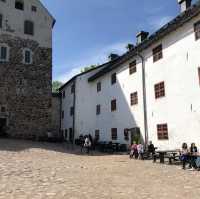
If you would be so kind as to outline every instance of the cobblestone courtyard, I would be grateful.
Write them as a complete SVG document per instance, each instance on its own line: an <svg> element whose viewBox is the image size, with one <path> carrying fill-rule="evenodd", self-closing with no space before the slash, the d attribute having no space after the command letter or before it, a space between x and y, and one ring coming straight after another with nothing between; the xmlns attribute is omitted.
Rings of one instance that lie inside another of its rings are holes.
<svg viewBox="0 0 200 199"><path fill-rule="evenodd" d="M58 199L96 199L130 199L166 199L170 198L199 199L200 195L200 172L182 171L179 166L173 166L154 164L150 161L141 161L129 160L127 156L114 155L106 156L99 154L89 156L70 153L70 150L59 144L45 144L26 141L0 140L0 199L41 199L45 198L49 199L53 198Z"/></svg>

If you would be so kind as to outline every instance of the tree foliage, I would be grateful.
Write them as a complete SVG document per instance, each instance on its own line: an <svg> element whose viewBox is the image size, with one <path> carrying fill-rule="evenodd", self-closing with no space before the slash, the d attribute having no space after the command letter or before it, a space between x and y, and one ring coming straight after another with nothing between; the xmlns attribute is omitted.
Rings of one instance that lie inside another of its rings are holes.
<svg viewBox="0 0 200 199"><path fill-rule="evenodd" d="M97 67L99 65L90 65L92 66L83 67L85 68L81 69L81 73L86 72Z"/></svg>
<svg viewBox="0 0 200 199"><path fill-rule="evenodd" d="M61 82L57 81L53 81L52 84L52 92L56 92L55 93L59 91L59 88L64 84Z"/></svg>

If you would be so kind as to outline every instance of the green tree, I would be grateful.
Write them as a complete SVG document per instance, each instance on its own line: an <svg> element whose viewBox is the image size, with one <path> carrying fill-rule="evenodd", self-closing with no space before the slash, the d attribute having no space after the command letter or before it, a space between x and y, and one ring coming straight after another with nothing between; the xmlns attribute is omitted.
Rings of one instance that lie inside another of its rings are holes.
<svg viewBox="0 0 200 199"><path fill-rule="evenodd" d="M58 81L53 81L52 84L52 92L58 92L59 88L63 85L63 83Z"/></svg>
<svg viewBox="0 0 200 199"><path fill-rule="evenodd" d="M85 68L81 69L81 73L86 72L97 67L99 65L90 65L92 66L83 67Z"/></svg>

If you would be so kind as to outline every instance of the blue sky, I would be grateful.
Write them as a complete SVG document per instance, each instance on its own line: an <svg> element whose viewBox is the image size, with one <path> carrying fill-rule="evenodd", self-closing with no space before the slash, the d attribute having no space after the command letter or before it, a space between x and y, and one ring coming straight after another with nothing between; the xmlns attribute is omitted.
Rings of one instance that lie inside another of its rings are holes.
<svg viewBox="0 0 200 199"><path fill-rule="evenodd" d="M156 30L178 14L179 10L179 7L176 0L95 0L42 0L42 1L56 19L56 24L53 31L53 79L65 82L71 77L81 71L79 70L85 66L96 64L100 64L106 61L110 52L121 54L126 51L125 46L129 43L135 43L135 35L141 30L149 31L151 33Z"/></svg>

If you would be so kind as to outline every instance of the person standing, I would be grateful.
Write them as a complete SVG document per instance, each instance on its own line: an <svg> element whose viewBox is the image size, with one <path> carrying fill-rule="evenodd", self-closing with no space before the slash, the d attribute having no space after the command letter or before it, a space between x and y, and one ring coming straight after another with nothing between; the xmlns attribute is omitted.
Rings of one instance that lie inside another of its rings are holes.
<svg viewBox="0 0 200 199"><path fill-rule="evenodd" d="M145 147L141 144L138 144L137 147L138 154L138 158L141 160L143 160L144 148Z"/></svg>
<svg viewBox="0 0 200 199"><path fill-rule="evenodd" d="M192 143L190 149L190 166L189 166L191 170L193 170L197 168L196 163L197 156L198 150L195 144L196 143Z"/></svg>
<svg viewBox="0 0 200 199"><path fill-rule="evenodd" d="M186 164L188 161L188 154L189 152L188 147L186 143L184 143L183 142L182 147L180 154L181 154L180 158L182 162L182 168L185 169Z"/></svg>
<svg viewBox="0 0 200 199"><path fill-rule="evenodd" d="M89 154L90 150L91 144L89 137L90 136L86 136L84 146L86 149L87 154Z"/></svg>

